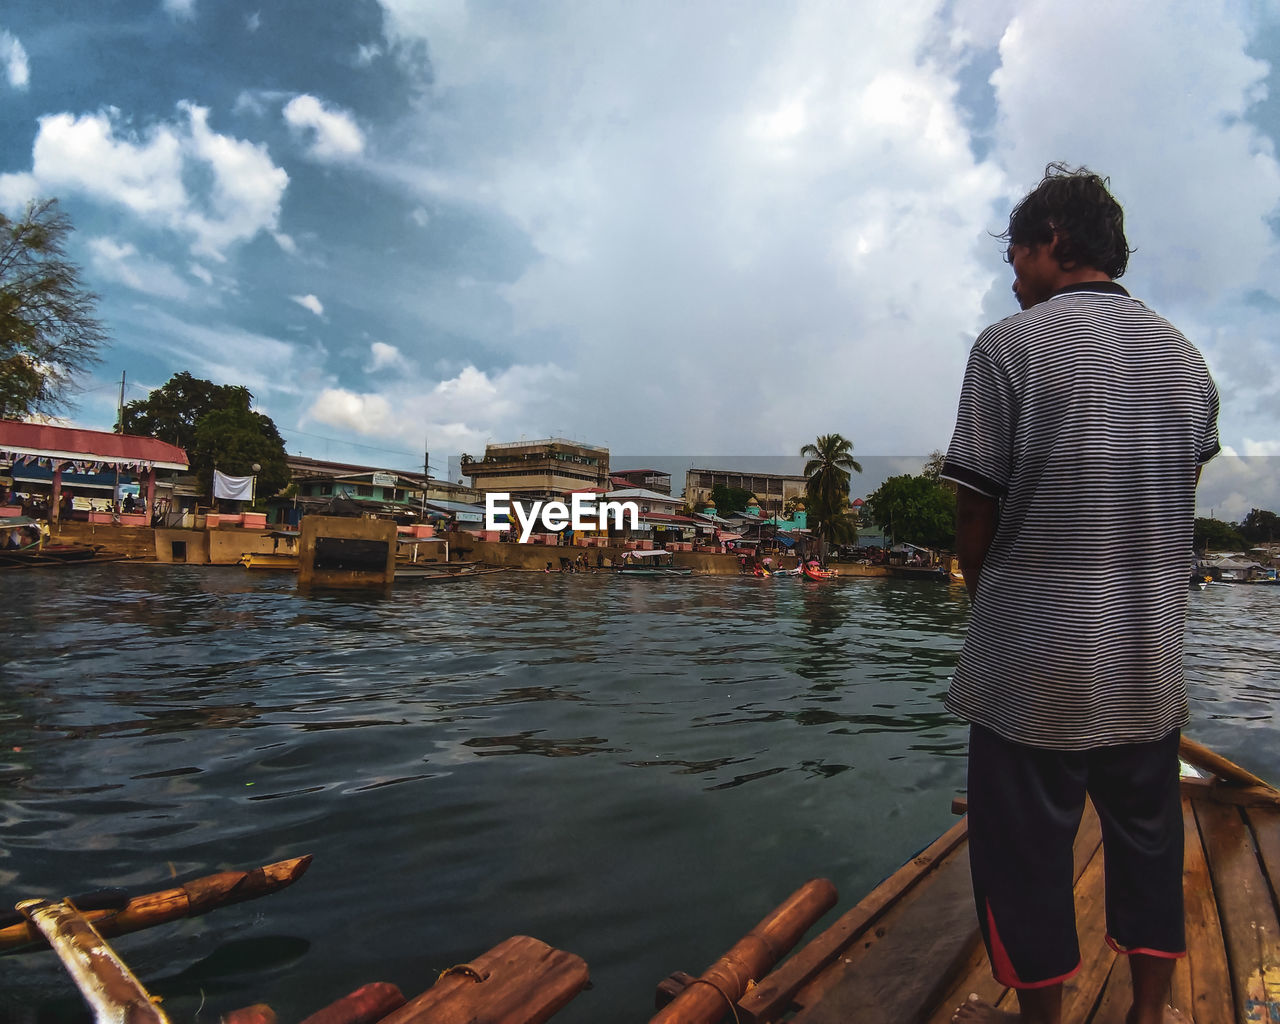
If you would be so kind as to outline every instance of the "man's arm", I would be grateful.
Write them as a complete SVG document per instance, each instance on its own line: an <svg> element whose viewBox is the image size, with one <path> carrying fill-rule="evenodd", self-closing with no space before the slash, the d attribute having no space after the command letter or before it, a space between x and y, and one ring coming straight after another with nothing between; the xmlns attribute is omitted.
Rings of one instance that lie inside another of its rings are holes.
<svg viewBox="0 0 1280 1024"><path fill-rule="evenodd" d="M967 589L971 599L975 598L984 561L996 532L999 516L999 501L960 484L957 493L957 553Z"/></svg>

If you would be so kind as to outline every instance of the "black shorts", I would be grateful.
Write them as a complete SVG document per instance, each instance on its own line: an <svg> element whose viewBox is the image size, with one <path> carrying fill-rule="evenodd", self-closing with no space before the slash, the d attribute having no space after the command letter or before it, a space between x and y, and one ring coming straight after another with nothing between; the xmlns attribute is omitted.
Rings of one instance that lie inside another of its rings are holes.
<svg viewBox="0 0 1280 1024"><path fill-rule="evenodd" d="M1117 951L1175 958L1185 954L1183 902L1183 836L1178 757L1179 730L1155 742L1059 752L1013 743L975 724L971 728L968 772L969 844L976 909L996 980L1015 989L1039 988L1061 982L1079 970L1080 955L1075 925L1073 844L1088 793L1101 821L1105 867L1107 940Z"/></svg>

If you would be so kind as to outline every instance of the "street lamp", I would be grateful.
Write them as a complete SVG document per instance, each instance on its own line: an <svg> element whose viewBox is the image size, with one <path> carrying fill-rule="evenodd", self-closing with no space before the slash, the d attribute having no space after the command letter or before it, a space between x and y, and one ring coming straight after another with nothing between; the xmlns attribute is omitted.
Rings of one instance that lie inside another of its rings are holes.
<svg viewBox="0 0 1280 1024"><path fill-rule="evenodd" d="M251 509L256 503L256 476L261 469L261 465L255 462L251 467L253 475L251 479Z"/></svg>

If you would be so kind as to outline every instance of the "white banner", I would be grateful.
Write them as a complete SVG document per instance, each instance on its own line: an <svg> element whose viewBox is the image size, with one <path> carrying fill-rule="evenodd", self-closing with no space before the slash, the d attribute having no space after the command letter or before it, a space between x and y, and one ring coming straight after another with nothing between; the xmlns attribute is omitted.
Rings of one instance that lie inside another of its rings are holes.
<svg viewBox="0 0 1280 1024"><path fill-rule="evenodd" d="M240 477L232 477L214 469L213 480L213 494L214 498L246 501L253 500L253 487L254 477L250 476Z"/></svg>

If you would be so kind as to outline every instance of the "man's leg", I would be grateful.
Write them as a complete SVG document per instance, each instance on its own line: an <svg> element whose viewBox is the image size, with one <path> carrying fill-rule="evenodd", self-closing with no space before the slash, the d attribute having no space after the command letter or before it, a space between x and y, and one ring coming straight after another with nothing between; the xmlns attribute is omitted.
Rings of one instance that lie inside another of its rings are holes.
<svg viewBox="0 0 1280 1024"><path fill-rule="evenodd" d="M1062 982L1077 971L1080 960L1075 931L1073 842L1084 804L1086 767L1082 755L1038 749L1010 742L977 725L970 732L969 783L969 850L977 912L995 978L1018 991L1021 1015L1003 1014L982 1003L969 1001L957 1009L956 1020L968 1022L1021 1020L1030 1024L1057 1024L1060 1012Z"/></svg>
<svg viewBox="0 0 1280 1024"><path fill-rule="evenodd" d="M1177 754L1179 734L1177 730L1157 742L1100 749L1091 753L1089 789L1102 824L1106 872L1108 940L1112 946L1129 957L1134 997L1127 1024L1158 1024L1171 1019L1167 1002L1176 959L1185 955L1183 895L1183 828Z"/></svg>

